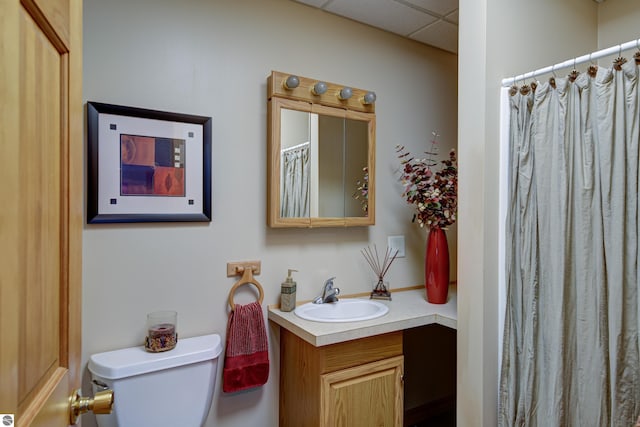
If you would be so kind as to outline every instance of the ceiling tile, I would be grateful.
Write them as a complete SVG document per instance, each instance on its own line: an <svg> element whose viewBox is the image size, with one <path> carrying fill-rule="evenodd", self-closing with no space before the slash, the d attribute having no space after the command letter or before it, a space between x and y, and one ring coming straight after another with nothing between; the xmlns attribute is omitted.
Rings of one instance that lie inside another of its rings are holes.
<svg viewBox="0 0 640 427"><path fill-rule="evenodd" d="M441 20L410 35L410 38L442 49L453 53L457 53L458 35L458 27L455 25Z"/></svg>
<svg viewBox="0 0 640 427"><path fill-rule="evenodd" d="M418 7L435 13L442 16L446 15L450 13L458 8L458 0L403 0L407 3L409 3Z"/></svg>
<svg viewBox="0 0 640 427"><path fill-rule="evenodd" d="M407 37L419 42L437 47L453 53L457 53L459 12L458 7L458 0L292 0L297 2L321 9L328 12Z"/></svg>
<svg viewBox="0 0 640 427"><path fill-rule="evenodd" d="M449 21L459 24L459 11L457 8L455 11L445 16L445 18Z"/></svg>
<svg viewBox="0 0 640 427"><path fill-rule="evenodd" d="M294 0L294 1L312 6L319 8L325 3L326 3L326 0Z"/></svg>
<svg viewBox="0 0 640 427"><path fill-rule="evenodd" d="M330 12L398 34L406 36L419 29L437 20L437 18L392 0L334 0L323 8Z"/></svg>

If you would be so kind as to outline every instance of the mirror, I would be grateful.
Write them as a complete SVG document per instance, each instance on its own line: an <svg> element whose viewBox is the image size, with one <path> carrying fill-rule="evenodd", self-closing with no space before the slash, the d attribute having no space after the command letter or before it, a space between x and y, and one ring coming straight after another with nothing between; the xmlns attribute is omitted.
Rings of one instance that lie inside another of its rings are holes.
<svg viewBox="0 0 640 427"><path fill-rule="evenodd" d="M301 111L282 107L280 111L281 118L280 123L281 134L280 141L280 214L282 218L309 217L358 217L367 216L368 209L367 200L362 197L358 189L364 182L364 174L368 168L368 123L364 121L338 116Z"/></svg>
<svg viewBox="0 0 640 427"><path fill-rule="evenodd" d="M268 183L268 224L272 227L325 227L373 225L375 221L374 188L373 176L375 156L375 114L371 112L374 107L361 104L359 108L365 111L353 111L346 100L341 100L334 94L323 104L334 103L341 108L321 104L322 96L314 95L311 89L302 90L302 95L296 94L282 86L272 87L276 81L285 81L288 75L274 72L270 78L269 116ZM308 79L300 78L309 88L316 82ZM279 88L287 97L276 94ZM338 85L328 84L329 91ZM294 99L306 95L304 100ZM356 98L349 103L359 102Z"/></svg>

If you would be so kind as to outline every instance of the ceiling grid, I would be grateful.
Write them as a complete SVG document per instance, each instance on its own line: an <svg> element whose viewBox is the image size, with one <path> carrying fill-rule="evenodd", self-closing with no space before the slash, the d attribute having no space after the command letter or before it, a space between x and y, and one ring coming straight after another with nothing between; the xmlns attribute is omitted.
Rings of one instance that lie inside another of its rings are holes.
<svg viewBox="0 0 640 427"><path fill-rule="evenodd" d="M458 0L293 0L298 2L390 32L453 53L457 53L458 35Z"/></svg>

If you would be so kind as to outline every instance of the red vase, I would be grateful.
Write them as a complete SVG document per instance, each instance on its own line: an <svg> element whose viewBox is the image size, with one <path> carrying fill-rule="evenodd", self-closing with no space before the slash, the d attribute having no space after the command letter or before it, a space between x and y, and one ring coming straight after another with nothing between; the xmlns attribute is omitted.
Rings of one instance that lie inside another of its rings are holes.
<svg viewBox="0 0 640 427"><path fill-rule="evenodd" d="M431 227L428 235L426 248L425 265L425 281L427 301L434 304L443 304L447 302L449 283L449 256L447 238L444 230L437 227Z"/></svg>

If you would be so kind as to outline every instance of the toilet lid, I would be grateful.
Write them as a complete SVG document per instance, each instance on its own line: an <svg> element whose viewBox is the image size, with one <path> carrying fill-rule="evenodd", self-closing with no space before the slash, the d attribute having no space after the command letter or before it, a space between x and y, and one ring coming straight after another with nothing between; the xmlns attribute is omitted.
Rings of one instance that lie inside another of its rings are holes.
<svg viewBox="0 0 640 427"><path fill-rule="evenodd" d="M221 340L219 334L212 334L203 336L183 339L179 339L174 349L168 351L155 353L147 351L143 346L121 349L92 355L89 360L88 367L89 371L96 376L106 379L119 379L151 372L214 359L218 357L222 351Z"/></svg>

